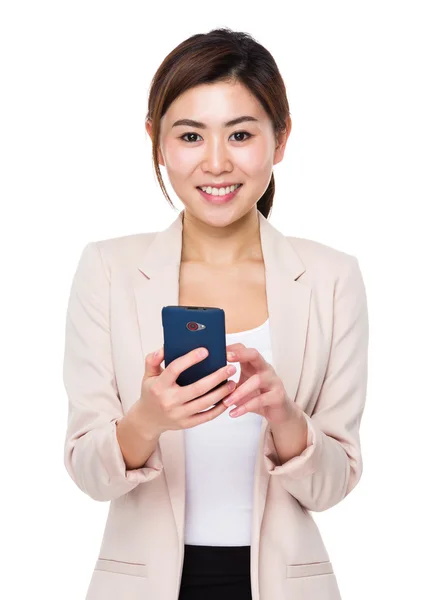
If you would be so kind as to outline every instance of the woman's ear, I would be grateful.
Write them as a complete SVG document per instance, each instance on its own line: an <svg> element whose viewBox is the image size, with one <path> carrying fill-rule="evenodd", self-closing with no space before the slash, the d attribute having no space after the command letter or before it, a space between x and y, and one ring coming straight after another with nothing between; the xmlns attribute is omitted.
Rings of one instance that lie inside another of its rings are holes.
<svg viewBox="0 0 430 600"><path fill-rule="evenodd" d="M153 140L152 121L149 117L145 123L145 128L147 132L151 139L152 140ZM158 162L160 165L165 166L164 160L161 151L159 147L158 154Z"/></svg>
<svg viewBox="0 0 430 600"><path fill-rule="evenodd" d="M277 143L275 148L273 165L282 161L285 152L286 144L292 128L292 123L291 118L289 115L285 123L285 131L278 133L277 138Z"/></svg>
<svg viewBox="0 0 430 600"><path fill-rule="evenodd" d="M146 118L145 127L147 132L151 139L152 141L152 121L149 117L147 120Z"/></svg>

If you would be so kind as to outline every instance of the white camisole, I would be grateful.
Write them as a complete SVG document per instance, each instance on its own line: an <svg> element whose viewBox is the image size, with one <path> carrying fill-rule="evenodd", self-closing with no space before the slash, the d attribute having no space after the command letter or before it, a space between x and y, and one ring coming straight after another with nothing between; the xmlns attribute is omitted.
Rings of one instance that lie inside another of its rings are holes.
<svg viewBox="0 0 430 600"><path fill-rule="evenodd" d="M251 544L251 522L252 514L254 474L262 417L254 413L247 413L235 418L228 416L236 405L232 404L220 415L211 421L185 430L186 486L185 527L185 544L190 545L225 546L246 546ZM226 333L226 345L241 342L246 346L256 348L268 363L272 362L271 344L269 326L269 318L261 325L253 329L234 333ZM236 373L228 379L238 382L240 375L240 363L233 362L237 369Z"/></svg>

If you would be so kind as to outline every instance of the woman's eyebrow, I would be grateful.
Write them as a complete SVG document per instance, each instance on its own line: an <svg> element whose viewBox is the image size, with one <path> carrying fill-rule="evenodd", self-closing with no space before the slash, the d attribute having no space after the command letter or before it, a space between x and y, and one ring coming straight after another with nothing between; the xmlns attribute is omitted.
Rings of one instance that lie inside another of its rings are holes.
<svg viewBox="0 0 430 600"><path fill-rule="evenodd" d="M207 125L201 122L190 119L181 119L173 122L172 128L176 126L180 126L182 125L189 126L197 128L206 129ZM227 122L223 124L223 127L230 127L240 123L249 121L258 122L258 119L252 116L245 115L234 119Z"/></svg>

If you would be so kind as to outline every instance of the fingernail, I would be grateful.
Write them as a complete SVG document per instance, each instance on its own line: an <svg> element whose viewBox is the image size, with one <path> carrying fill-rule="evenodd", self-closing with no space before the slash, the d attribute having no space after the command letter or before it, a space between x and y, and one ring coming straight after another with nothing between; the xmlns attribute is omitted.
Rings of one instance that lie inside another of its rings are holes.
<svg viewBox="0 0 430 600"><path fill-rule="evenodd" d="M230 359L236 358L234 357L236 356L234 352L229 352L231 351L227 352L227 358Z"/></svg>

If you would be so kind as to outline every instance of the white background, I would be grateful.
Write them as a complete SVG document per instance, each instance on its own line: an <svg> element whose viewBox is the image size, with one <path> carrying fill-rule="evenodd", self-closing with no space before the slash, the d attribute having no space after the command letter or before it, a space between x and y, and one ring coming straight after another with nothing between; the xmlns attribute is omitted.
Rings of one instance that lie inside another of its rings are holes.
<svg viewBox="0 0 430 600"><path fill-rule="evenodd" d="M429 446L429 235L429 25L424 2L363 1L267 2L257 4L224 2L147 3L134 1L8 1L0 9L1 286L2 409L1 420L1 533L3 549L1 597L83 600L99 548L109 504L88 499L70 480L63 465L63 447L68 404L62 380L65 313L72 277L84 245L89 241L166 228L176 216L158 188L151 164L151 143L143 125L150 79L167 53L192 34L223 26L249 32L273 54L286 84L293 125L283 162L275 166L276 194L270 221L285 234L315 239L358 257L367 289L370 323L370 351L368 397L361 432L364 472L358 487L342 503L323 513L314 513L333 563L344 599L422 597L428 595L429 523L428 512ZM161 168L170 196L180 210L182 206Z"/></svg>

